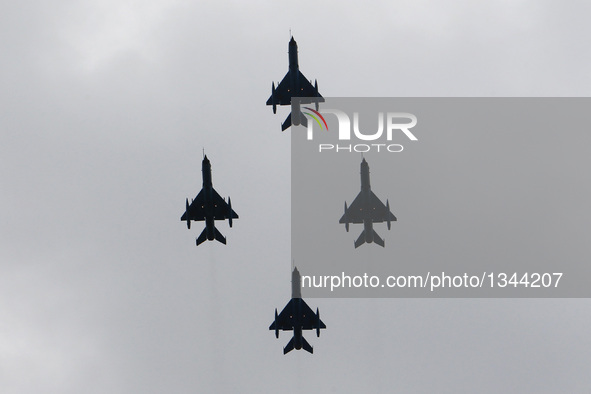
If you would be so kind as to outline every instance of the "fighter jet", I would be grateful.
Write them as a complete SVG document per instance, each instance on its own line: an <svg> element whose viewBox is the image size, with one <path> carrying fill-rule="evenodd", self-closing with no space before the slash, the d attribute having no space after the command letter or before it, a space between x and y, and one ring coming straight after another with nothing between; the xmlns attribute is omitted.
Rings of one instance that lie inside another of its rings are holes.
<svg viewBox="0 0 591 394"><path fill-rule="evenodd" d="M191 224L191 220L200 221L205 221L205 228L196 240L196 245L199 245L206 240L216 240L226 245L226 238L219 232L215 226L214 221L228 219L230 227L232 227L232 219L239 218L238 214L232 209L230 196L227 203L216 191L212 185L211 164L205 154L202 163L202 169L203 185L202 189L190 205L186 198L186 210L180 220L187 222L187 228L190 229Z"/></svg>
<svg viewBox="0 0 591 394"><path fill-rule="evenodd" d="M320 329L325 329L326 325L320 319L319 309L314 313L301 297L301 278L298 270L295 267L292 273L292 298L279 315L277 313L277 309L275 309L275 321L270 325L269 330L274 330L277 339L279 336L279 330L293 330L294 334L290 341L282 351L286 354L295 348L299 350L303 348L310 353L313 353L313 348L302 335L302 330L309 330L316 329L317 336L320 337Z"/></svg>
<svg viewBox="0 0 591 394"><path fill-rule="evenodd" d="M277 105L291 105L291 111L282 125L282 131L284 131L292 125L300 125L307 126L307 121L300 108L300 104L304 104L315 103L317 112L320 102L325 102L324 98L319 94L317 80L313 86L299 70L297 44L292 36L289 45L289 70L276 89L273 81L272 86L272 92L271 97L267 100L266 105L273 105L273 113L276 113L276 109Z"/></svg>
<svg viewBox="0 0 591 394"><path fill-rule="evenodd" d="M364 229L354 244L356 248L365 243L370 243L374 242L382 247L386 246L384 240L377 234L373 228L373 223L380 223L386 220L388 231L391 227L391 221L397 221L396 217L390 212L388 199L385 206L380 200L371 190L369 170L369 166L364 157L361 163L361 190L349 208L346 202L344 208L344 215L340 218L339 223L344 224L348 233L350 223L364 223Z"/></svg>

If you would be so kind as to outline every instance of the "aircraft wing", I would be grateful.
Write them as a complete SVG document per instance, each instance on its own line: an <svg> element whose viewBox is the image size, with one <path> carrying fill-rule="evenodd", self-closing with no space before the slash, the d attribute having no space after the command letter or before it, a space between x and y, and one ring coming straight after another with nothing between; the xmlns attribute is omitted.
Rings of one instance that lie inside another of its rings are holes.
<svg viewBox="0 0 591 394"><path fill-rule="evenodd" d="M190 205L188 211L189 219L195 221L200 221L205 220L205 195L202 189ZM214 219L215 220L223 220L229 217L228 210L228 204L213 188ZM239 218L238 214L232 209L232 218ZM183 221L187 220L187 212L182 214L181 220Z"/></svg>
<svg viewBox="0 0 591 394"><path fill-rule="evenodd" d="M324 102L324 98L318 93L316 89L300 71L298 76L300 87L300 91L298 92L291 91L292 87L289 78L289 72L288 72L275 90L275 101L276 105L291 105L291 97L319 97L319 100L300 100L300 104L307 104L315 102ZM273 98L272 96L267 100L266 105L273 105Z"/></svg>
<svg viewBox="0 0 591 394"><path fill-rule="evenodd" d="M315 312L307 305L303 299L301 301L302 304L301 307L303 315L302 318L302 329L315 329L317 324L317 316ZM320 320L320 329L326 328L326 325Z"/></svg>
<svg viewBox="0 0 591 394"><path fill-rule="evenodd" d="M360 192L355 199L347 209L345 213L338 222L342 224L345 223L363 223L364 215L362 199L362 195Z"/></svg>
<svg viewBox="0 0 591 394"><path fill-rule="evenodd" d="M188 219L192 220L197 221L205 220L205 211L203 207L205 200L204 195L203 188L192 202L189 207L188 212L186 212L182 215L181 220L184 221ZM190 216L187 219L187 213Z"/></svg>
<svg viewBox="0 0 591 394"><path fill-rule="evenodd" d="M370 207L371 217L373 222L380 222L387 221L388 219L392 221L396 221L397 219L373 192L371 192L370 203Z"/></svg>
<svg viewBox="0 0 591 394"><path fill-rule="evenodd" d="M276 323L275 321L270 325L269 330L275 330L277 325L279 330L293 330L295 320L293 315L294 307L294 299L291 299L278 316ZM302 329L315 329L317 324L317 314L301 299L302 317L301 316L302 325ZM320 320L320 329L326 328L326 325Z"/></svg>
<svg viewBox="0 0 591 394"><path fill-rule="evenodd" d="M229 209L227 202L219 195L215 189L212 189L213 193L214 215L214 220L222 220L229 218L228 207ZM237 214L232 208L232 218L238 218Z"/></svg>
<svg viewBox="0 0 591 394"><path fill-rule="evenodd" d="M370 217L373 223L374 222L380 223L388 220L394 221L398 220L396 218L373 192L371 193L369 204L364 204L362 201L362 196L360 192L358 195L348 208L346 212L338 222L342 224L347 223L363 223L364 218Z"/></svg>
<svg viewBox="0 0 591 394"><path fill-rule="evenodd" d="M282 330L293 330L294 324L293 312L294 308L293 304L295 299L291 299L278 316L275 322L273 322L269 328L269 330L275 330L277 325L277 329Z"/></svg>
<svg viewBox="0 0 591 394"><path fill-rule="evenodd" d="M276 88L275 91L275 101L276 105L290 105L291 103L292 92L290 92L291 85L289 79L289 71ZM267 100L266 105L273 105L273 95Z"/></svg>
<svg viewBox="0 0 591 394"><path fill-rule="evenodd" d="M300 91L293 95L299 97L319 97L319 100L300 100L300 104L306 104L313 103L317 101L320 102L324 102L324 98L318 93L316 89L303 74L299 71L299 77Z"/></svg>

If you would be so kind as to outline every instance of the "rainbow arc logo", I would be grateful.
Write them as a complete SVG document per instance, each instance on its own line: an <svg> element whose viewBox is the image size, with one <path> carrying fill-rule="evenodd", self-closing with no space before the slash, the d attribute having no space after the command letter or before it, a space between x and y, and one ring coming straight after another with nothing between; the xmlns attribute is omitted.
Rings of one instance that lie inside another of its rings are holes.
<svg viewBox="0 0 591 394"><path fill-rule="evenodd" d="M320 126L321 130L324 128L320 121L321 119L323 123L327 131L328 131L328 127L326 122L323 116L317 111L309 107L303 107L306 109L313 112L314 113L303 112L304 114L309 116L315 120L318 124Z"/></svg>

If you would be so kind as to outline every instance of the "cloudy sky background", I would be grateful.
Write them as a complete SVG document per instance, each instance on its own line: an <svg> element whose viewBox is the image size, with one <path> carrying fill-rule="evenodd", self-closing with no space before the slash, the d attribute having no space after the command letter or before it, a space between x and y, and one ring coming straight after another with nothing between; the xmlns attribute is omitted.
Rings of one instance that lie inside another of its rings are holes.
<svg viewBox="0 0 591 394"><path fill-rule="evenodd" d="M409 1L368 3L318 2L229 2L216 4L166 0L162 1L39 2L27 1L3 5L0 17L0 105L1 220L0 233L0 391L7 393L136 393L236 391L298 391L501 392L587 392L591 383L588 372L591 347L588 331L591 304L586 300L474 300L309 299L310 307L319 306L327 328L319 339L307 334L316 354L297 352L282 356L288 333L276 340L268 329L275 307L282 308L290 297L290 138L279 130L287 109L275 115L265 104L272 81L280 81L287 70L287 47L290 27L299 45L300 67L308 78L318 79L321 94L332 96L588 96L591 84L588 17L591 6L583 2L493 1L485 3ZM231 230L224 222L218 228L228 239L228 246L210 242L195 248L200 224L188 231L180 220L186 197L193 198L201 187L200 167L203 147L212 162L214 186L223 197L229 195L240 218Z"/></svg>

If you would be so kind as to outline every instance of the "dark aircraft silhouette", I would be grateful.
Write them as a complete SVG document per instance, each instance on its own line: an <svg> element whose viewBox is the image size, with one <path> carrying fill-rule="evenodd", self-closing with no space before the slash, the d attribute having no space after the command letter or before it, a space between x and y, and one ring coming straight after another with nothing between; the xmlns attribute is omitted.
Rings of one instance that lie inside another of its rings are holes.
<svg viewBox="0 0 591 394"><path fill-rule="evenodd" d="M313 348L305 339L302 334L302 330L311 330L316 329L317 336L320 337L320 329L325 329L326 325L320 319L319 309L314 313L301 297L301 278L298 270L295 267L292 273L292 298L279 315L277 313L277 309L275 309L275 321L270 325L269 330L274 330L277 339L279 336L279 330L293 330L295 333L283 351L286 354L295 348L299 350L303 348L308 352L313 353Z"/></svg>
<svg viewBox="0 0 591 394"><path fill-rule="evenodd" d="M237 214L231 207L231 201L229 196L227 203L215 190L212 185L211 164L205 154L202 164L202 169L203 185L202 189L190 205L186 199L186 210L180 220L187 221L187 228L190 230L191 220L200 221L205 221L206 227L196 240L196 245L199 245L206 240L216 240L226 245L226 238L219 232L215 226L214 221L228 219L230 227L232 227L232 219L240 218Z"/></svg>
<svg viewBox="0 0 591 394"><path fill-rule="evenodd" d="M289 70L276 89L273 81L272 86L272 92L271 97L267 100L266 105L273 105L273 113L276 113L276 105L291 105L291 111L282 125L282 132L292 125L300 125L307 126L307 120L301 111L300 104L316 103L316 110L318 110L318 102L324 102L324 98L319 94L317 80L314 86L307 79L299 70L297 44L293 37L292 37L289 43ZM296 100L291 98L297 97Z"/></svg>
<svg viewBox="0 0 591 394"><path fill-rule="evenodd" d="M384 240L380 238L373 228L373 223L380 223L386 220L389 231L391 227L391 221L397 221L396 217L390 212L388 199L385 206L380 200L371 190L369 170L369 166L364 158L361 163L361 191L348 208L345 201L344 214L338 222L344 225L348 233L350 223L364 223L364 229L354 244L356 248L365 243L370 243L374 242L383 247L385 246Z"/></svg>

